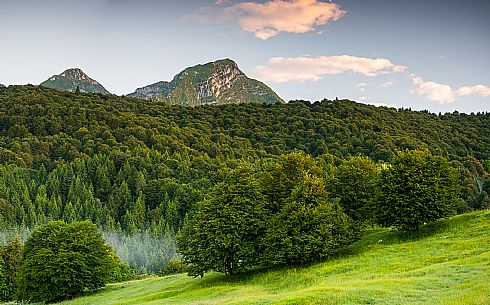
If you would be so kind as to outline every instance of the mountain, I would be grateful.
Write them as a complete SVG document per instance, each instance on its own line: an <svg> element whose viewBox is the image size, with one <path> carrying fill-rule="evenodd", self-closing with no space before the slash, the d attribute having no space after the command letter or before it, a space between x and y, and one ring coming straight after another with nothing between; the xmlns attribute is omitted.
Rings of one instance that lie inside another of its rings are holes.
<svg viewBox="0 0 490 305"><path fill-rule="evenodd" d="M170 90L170 83L166 81L161 81L141 88L135 89L137 90L133 93L129 94L129 96L131 96L146 99L150 99L156 97L160 95L166 96L169 94Z"/></svg>
<svg viewBox="0 0 490 305"><path fill-rule="evenodd" d="M162 81L137 89L134 93L128 94L130 96L167 102L174 104L187 105L194 106L208 104L237 104L246 102L269 103L285 103L273 90L263 83L257 80L249 78L240 70L235 62L229 59L226 59L187 68L175 76L171 82Z"/></svg>
<svg viewBox="0 0 490 305"><path fill-rule="evenodd" d="M78 68L74 68L63 71L65 72L58 75L55 75L50 78L39 85L60 90L65 91L75 92L78 86L81 92L94 93L110 94L100 83L95 80L91 78L80 69Z"/></svg>

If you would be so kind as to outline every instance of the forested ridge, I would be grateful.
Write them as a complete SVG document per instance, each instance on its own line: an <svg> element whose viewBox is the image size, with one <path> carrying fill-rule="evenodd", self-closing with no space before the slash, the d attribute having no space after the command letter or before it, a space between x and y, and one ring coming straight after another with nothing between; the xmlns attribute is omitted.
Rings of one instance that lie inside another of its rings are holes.
<svg viewBox="0 0 490 305"><path fill-rule="evenodd" d="M85 154L105 153L130 150L137 148L152 149L162 152L186 154L193 157L205 155L223 160L249 157L278 155L297 149L315 156L327 152L338 157L361 154L376 160L389 161L395 151L414 148L427 148L450 159L463 159L469 154L480 160L488 160L490 156L490 113L466 114L457 112L438 115L425 111L417 112L409 110L370 106L346 100L325 100L311 104L303 101L293 101L286 105L278 104L255 104L191 107L173 106L134 98L91 94L78 94L31 86L11 86L2 90L0 97L2 162L9 161L36 168L42 164L51 165L58 160L70 161Z"/></svg>
<svg viewBox="0 0 490 305"><path fill-rule="evenodd" d="M26 230L53 220L75 221L88 219L95 223L122 258L130 263L137 273L170 272L179 265L171 260L177 256L174 239L197 203L207 198L212 188L242 163L260 163L294 151L301 151L312 156L319 162L327 159L337 165L350 156L367 156L375 162L390 162L399 150L426 149L449 160L463 173L465 190L463 194L468 209L481 207L486 198L482 198L482 181L489 169L490 151L490 113L467 114L451 113L440 115L430 113L365 105L346 100L325 100L318 102L293 101L287 104L250 104L190 107L171 105L134 98L111 95L72 93L29 85L0 88L0 226L5 230Z"/></svg>

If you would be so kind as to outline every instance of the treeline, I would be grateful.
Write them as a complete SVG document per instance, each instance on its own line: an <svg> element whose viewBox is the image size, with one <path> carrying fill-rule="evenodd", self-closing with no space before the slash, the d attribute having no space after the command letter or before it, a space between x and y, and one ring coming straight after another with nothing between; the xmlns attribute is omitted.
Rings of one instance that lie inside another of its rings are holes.
<svg viewBox="0 0 490 305"><path fill-rule="evenodd" d="M200 168L189 164L184 160L173 159L152 150L147 154L138 157L134 155L97 155L57 165L53 170L49 171L43 166L38 169L27 168L14 165L0 165L0 229L10 238L16 233L26 238L29 234L28 230L53 220L62 220L68 223L75 221L89 220L96 224L104 234L105 239L114 247L124 262L128 263L136 274L146 274L167 272L168 266L172 259L178 258L174 238L175 234L179 231L188 212L196 202L202 200L206 191L213 183L211 179L219 175L204 172L198 174L209 176L201 178L194 174L180 180L178 175L172 175L173 171L185 173L181 166L187 166L197 173Z"/></svg>
<svg viewBox="0 0 490 305"><path fill-rule="evenodd" d="M363 228L370 224L378 224L385 227L395 227L403 231L416 232L422 225L456 214L461 205L461 188L459 172L443 157L431 155L428 151L413 150L398 153L391 164L374 164L368 157L353 157L344 161L338 166L334 166L332 158L314 158L303 153L292 153L266 163L243 165L232 171L225 181L216 185L208 199L198 203L195 211L178 236L178 246L188 267L189 275L203 276L205 272L212 270L232 275L259 266L284 265L290 266L314 262L330 257L338 249L353 242L360 234ZM486 179L483 185L483 193L490 193L490 180Z"/></svg>
<svg viewBox="0 0 490 305"><path fill-rule="evenodd" d="M92 156L99 153L121 152L152 148L162 153L187 155L192 158L201 157L221 160L277 156L297 150L316 156L327 152L341 158L351 155L365 155L376 161L389 161L397 151L407 149L428 149L433 153L454 160L462 160L469 154L482 162L490 159L490 113L464 114L457 113L438 115L424 111L420 112L359 104L346 100L325 100L313 103L298 101L276 105L254 104L190 107L175 106L132 98L91 94L78 94L31 86L11 86L0 90L0 161L37 168L43 164L50 169L54 163L70 161L85 155Z"/></svg>
<svg viewBox="0 0 490 305"><path fill-rule="evenodd" d="M106 95L71 93L33 86L11 86L0 90L0 227L5 232L21 232L26 239L31 229L52 220L76 221L89 220L95 223L123 260L138 274L171 272L179 268L175 237L197 212L197 202L209 202L217 192L216 186L227 182L232 172L245 164L267 163L294 151L304 152L322 164L323 175L333 175L337 180L326 182L327 191L342 179L348 184L355 170L344 178L339 170L351 156L364 156L376 166L393 160L399 150L425 149L451 160L453 167L458 169L463 188L457 210L462 212L487 206L489 199L484 187L490 164L490 114L482 113L469 115L456 113L440 115L403 109L379 108L347 101L325 101L313 103L298 101L283 105L248 104L198 107L194 108L174 106L132 98ZM344 193L340 187L336 196L344 207L355 198L365 198L359 194L369 185L364 185L353 194ZM362 211L353 206L352 210L362 215Z"/></svg>

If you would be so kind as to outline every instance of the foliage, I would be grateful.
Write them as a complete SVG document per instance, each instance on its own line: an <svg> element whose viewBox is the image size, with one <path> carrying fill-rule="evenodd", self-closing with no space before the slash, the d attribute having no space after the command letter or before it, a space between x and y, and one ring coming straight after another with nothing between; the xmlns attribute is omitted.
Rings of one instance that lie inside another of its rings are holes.
<svg viewBox="0 0 490 305"><path fill-rule="evenodd" d="M339 166L335 168L333 175L334 177L331 188L333 193L340 198L339 202L346 214L357 221L367 221L370 217L370 206L375 193L375 182L377 175L377 168L371 159L364 157L351 157L344 162Z"/></svg>
<svg viewBox="0 0 490 305"><path fill-rule="evenodd" d="M352 242L357 237L358 229L349 217L343 213L341 208L336 201L329 200L326 194L322 168L316 160L303 153L291 153L256 169L260 173L257 178L252 167L240 167L230 174L230 178L217 185L211 198L198 204L198 210L188 221L178 242L179 249L188 264L189 275L202 276L206 271L213 270L230 274L239 273L258 265L302 264L317 261L333 254L334 250Z"/></svg>
<svg viewBox="0 0 490 305"><path fill-rule="evenodd" d="M309 160L308 171L313 175L331 176L338 162L351 156L366 156L375 162L381 161L390 162L397 150L427 148L435 155L443 156L460 164L464 189L457 212L488 207L488 191L480 188L487 174L490 157L490 113L467 114L451 113L437 115L431 113L358 104L347 100L325 100L313 103L301 101L273 105L255 104L185 107L128 97L110 95L63 92L47 88L27 85L0 89L0 228L4 231L14 228L28 230L53 220L76 221L90 220L108 236L114 237L110 241L123 261L137 274L162 273L172 259L179 259L173 237L181 230L186 217L190 218L198 202L213 197L213 187L226 179L226 174L244 162L285 167L265 170L271 176L258 179L267 204L265 212L275 214L282 209L296 184L304 175L288 171L295 165L279 165L272 161L292 152L303 153L316 161L314 167ZM356 217L349 209L343 187L332 190L333 183L326 181L329 198L338 198L345 211Z"/></svg>
<svg viewBox="0 0 490 305"><path fill-rule="evenodd" d="M166 164L179 164L175 171L179 171L181 166L192 166L154 153L140 158L120 155L97 155L57 166L55 169L49 171L42 167L38 170L28 169L14 165L0 166L0 228L5 232L13 228L20 228L24 231L52 220L79 221L90 219L104 232L110 244L115 247L124 262L130 264L135 273L161 273L171 258L178 258L173 237L180 228L187 213L194 204L202 198L202 193L210 184L201 178L189 183L183 179L164 177L168 169Z"/></svg>
<svg viewBox="0 0 490 305"><path fill-rule="evenodd" d="M195 157L229 159L275 156L298 150L316 156L327 152L343 158L353 155L365 155L376 161L380 160L389 161L397 150L428 148L435 154L462 161L469 154L482 161L490 159L490 113L480 113L467 115L457 113L438 115L424 111L420 112L359 104L345 100L332 101L328 100L312 103L295 101L282 105L245 104L237 105L208 106L192 108L168 105L134 98L89 94L77 94L32 86L10 86L0 91L0 148L0 161L30 166L37 168L42 164L49 168L62 160L69 161L88 155L92 156L98 153L121 152L132 151L138 147L147 150L154 149L162 153L188 155L192 162Z"/></svg>
<svg viewBox="0 0 490 305"><path fill-rule="evenodd" d="M265 165L265 169L260 178L261 187L266 199L266 207L272 214L276 214L281 210L296 187L301 184L304 178L310 176L317 178L323 177L323 172L322 168L319 164L313 157L301 152L296 152L281 156L277 160Z"/></svg>
<svg viewBox="0 0 490 305"><path fill-rule="evenodd" d="M215 187L213 196L209 199L199 203L196 214L192 217L184 228L178 242L179 250L184 258L184 262L189 264L188 269L189 275L198 276L203 276L206 271L213 270L232 275L244 271L255 264L259 253L257 240L264 228L262 205L262 197L257 182L254 178L253 168L247 167L241 167L232 172L227 183L220 183Z"/></svg>
<svg viewBox="0 0 490 305"><path fill-rule="evenodd" d="M338 203L326 198L324 183L321 178L305 174L301 182L296 185L279 212L271 217L263 238L264 253L262 259L262 265L295 264L303 264L318 261L332 255L335 250L352 242L357 235L357 231L350 218L344 214Z"/></svg>
<svg viewBox="0 0 490 305"><path fill-rule="evenodd" d="M413 150L399 153L390 166L382 170L378 183L379 195L374 205L377 221L384 226L394 226L404 230L414 231L418 229L425 223L429 223L441 218L454 214L453 206L454 202L458 197L460 188L458 182L457 172L452 168L447 160L441 157L434 156L427 151L421 151Z"/></svg>
<svg viewBox="0 0 490 305"><path fill-rule="evenodd" d="M8 244L0 248L0 300L12 300L17 290L17 280L18 270L20 266L22 259L22 251L23 247L19 236L15 236Z"/></svg>
<svg viewBox="0 0 490 305"><path fill-rule="evenodd" d="M104 286L109 280L115 264L115 255L110 248L103 240L101 234L96 230L96 226L88 221L80 222L73 222L69 224L58 221L38 227L27 240L24 247L24 257L19 274L19 282L17 300L22 301L38 302L42 301L49 302L71 298L79 295L86 290L90 291Z"/></svg>

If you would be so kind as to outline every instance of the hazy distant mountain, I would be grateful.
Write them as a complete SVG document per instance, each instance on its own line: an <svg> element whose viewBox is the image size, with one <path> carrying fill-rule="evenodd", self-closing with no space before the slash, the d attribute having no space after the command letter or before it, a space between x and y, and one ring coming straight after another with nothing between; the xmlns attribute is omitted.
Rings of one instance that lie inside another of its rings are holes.
<svg viewBox="0 0 490 305"><path fill-rule="evenodd" d="M194 106L206 104L235 104L247 102L270 103L285 103L273 90L263 83L254 79L249 78L240 70L235 62L229 59L225 59L201 65L197 65L186 69L175 76L171 82L162 81L142 88L138 88L134 93L129 94L129 96L151 99L177 104Z"/></svg>
<svg viewBox="0 0 490 305"><path fill-rule="evenodd" d="M91 78L80 69L78 68L74 68L63 71L65 72L58 75L55 75L50 78L39 85L60 90L66 91L75 92L78 86L81 92L85 92L109 94L109 93L100 83L95 80Z"/></svg>

